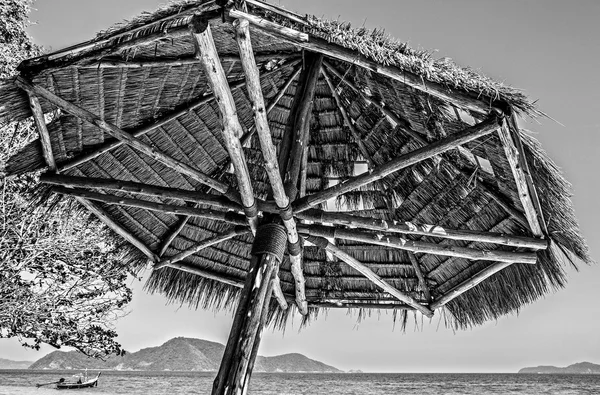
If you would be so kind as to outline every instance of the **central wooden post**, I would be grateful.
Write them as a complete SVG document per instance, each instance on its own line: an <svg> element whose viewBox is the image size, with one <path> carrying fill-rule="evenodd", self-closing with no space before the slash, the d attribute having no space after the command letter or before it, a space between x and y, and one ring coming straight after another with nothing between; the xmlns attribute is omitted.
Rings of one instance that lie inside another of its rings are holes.
<svg viewBox="0 0 600 395"><path fill-rule="evenodd" d="M246 393L257 354L262 331L267 319L273 284L272 279L278 270L284 254L287 242L287 233L285 227L277 223L263 223L258 228L253 246L249 272L243 288L219 371L213 385L213 395L240 395Z"/></svg>

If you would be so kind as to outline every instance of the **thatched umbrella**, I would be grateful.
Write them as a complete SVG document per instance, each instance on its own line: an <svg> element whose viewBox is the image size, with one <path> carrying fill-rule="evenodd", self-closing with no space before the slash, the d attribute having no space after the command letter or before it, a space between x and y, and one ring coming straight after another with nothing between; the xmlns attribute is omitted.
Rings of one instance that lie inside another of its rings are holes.
<svg viewBox="0 0 600 395"><path fill-rule="evenodd" d="M0 85L0 118L7 122L34 118L40 137L7 163L8 175L43 170L41 180L57 194L73 196L132 245L131 265L151 262L153 269L147 288L164 293L169 299L222 308L237 304L236 316L213 393L241 393L247 387L263 326L270 322L281 325L296 312L309 319L325 308L392 309L404 322L409 311L431 317L437 309L445 308L457 327L468 327L513 311L564 283L564 264L578 260L591 261L574 216L567 183L536 141L519 129L517 117L541 115L522 93L446 61L438 62L374 31L352 29L343 23L302 16L256 0L238 2L185 0L101 33L93 40L22 63L18 78ZM55 115L47 124L44 113Z"/></svg>

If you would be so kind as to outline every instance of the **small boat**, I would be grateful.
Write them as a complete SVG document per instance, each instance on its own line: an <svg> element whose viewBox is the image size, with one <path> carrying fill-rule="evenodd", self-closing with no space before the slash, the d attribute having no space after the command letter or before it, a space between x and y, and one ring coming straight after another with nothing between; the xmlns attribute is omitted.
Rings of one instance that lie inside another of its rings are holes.
<svg viewBox="0 0 600 395"><path fill-rule="evenodd" d="M98 380L101 374L101 372L94 378L86 381L82 381L81 376L77 382L67 382L63 379L60 379L56 384L56 389L75 389L88 388L93 387L98 385Z"/></svg>

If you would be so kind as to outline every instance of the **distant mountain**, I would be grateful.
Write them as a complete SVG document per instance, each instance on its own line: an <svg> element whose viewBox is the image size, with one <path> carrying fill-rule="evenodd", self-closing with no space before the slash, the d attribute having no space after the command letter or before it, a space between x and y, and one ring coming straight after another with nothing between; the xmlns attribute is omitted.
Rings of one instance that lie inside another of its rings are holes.
<svg viewBox="0 0 600 395"><path fill-rule="evenodd" d="M74 351L68 352L56 351L51 353L31 364L30 369L79 370L84 369L123 370L166 371L218 371L224 350L224 345L206 340L179 337L170 340L158 347L146 348L134 353L128 353L122 357L113 356L104 361L89 358L80 353ZM310 359L300 354L288 354L272 357L257 356L254 372L301 372L336 373L341 371L324 363Z"/></svg>
<svg viewBox="0 0 600 395"><path fill-rule="evenodd" d="M27 369L34 362L30 361L14 361L0 358L0 369Z"/></svg>
<svg viewBox="0 0 600 395"><path fill-rule="evenodd" d="M521 369L518 373L531 374L600 374L600 365L587 362L583 362L579 363L573 364L563 368L551 366L547 366L529 367Z"/></svg>

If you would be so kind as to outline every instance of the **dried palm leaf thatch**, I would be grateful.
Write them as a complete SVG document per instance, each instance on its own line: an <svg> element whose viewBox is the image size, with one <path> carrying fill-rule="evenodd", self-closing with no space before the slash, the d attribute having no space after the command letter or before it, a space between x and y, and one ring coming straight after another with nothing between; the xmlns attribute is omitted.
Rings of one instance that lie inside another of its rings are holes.
<svg viewBox="0 0 600 395"><path fill-rule="evenodd" d="M96 193L96 205L154 255L170 259L216 236L232 231L233 225L199 216L167 213L160 204L225 212L221 209L168 195L147 193L153 186L219 195L196 178L179 172L171 163L183 164L232 189L238 189L222 131L223 119L201 64L195 60L194 40L187 27L192 14L199 13L207 17L242 129L243 154L262 215L279 213L271 197L271 187L255 125L253 108L241 63L231 18L211 1L178 1L104 31L91 41L22 63L20 76L98 117L94 124L79 119L49 100L41 99L42 111L56 115L47 124L52 151L61 175L137 182L151 186L141 191L105 189L91 182L85 187ZM496 267L497 262L409 250L406 245L451 251L482 251L498 254L533 254L523 246L444 238L444 229L533 239L530 220L505 147L495 132L436 154L320 204L319 208L392 224L415 223L432 232L422 235L358 229L396 242L376 246L361 239L331 238L331 242L383 281L424 306L447 303L444 316L449 325L462 328L510 313L565 284L564 265L593 261L579 230L570 199L570 185L529 133L514 131L515 144L521 142L533 193L537 189L548 249L537 250L537 264L515 263L470 289L465 290L480 274ZM429 52L416 51L386 35L382 30L353 29L346 23L292 15L248 2L248 14L296 31L295 36L280 36L255 24L249 28L274 147L279 153L283 139L294 131L294 116L306 90L307 51L328 48L308 111L308 144L303 155L298 189L308 196L373 171L440 142L450 141L488 117L451 99L456 95L494 113L536 116L541 114L523 93L448 61L435 61ZM153 272L145 289L162 293L170 300L201 308L228 309L235 305L249 268L253 235L243 234L195 252L178 263L183 270L167 267ZM303 271L309 311L302 322L313 320L326 308L349 308L363 318L374 309L390 309L404 328L410 307L375 285L357 270L313 245L303 246ZM31 116L27 95L10 80L0 84L0 122L22 120ZM296 278L287 252L280 266L281 291L291 307L283 312L273 300L270 321L279 328L295 313ZM41 145L37 139L8 161L5 171L10 175L36 172L46 168ZM161 162L110 135L104 121L136 137L140 143L162 152L170 160ZM409 84L390 75L390 70L418 78L423 84ZM356 224L336 224L342 235L357 229ZM137 264L144 265L148 259L132 247ZM40 189L40 199L47 200L50 188ZM336 228L325 222L326 230L334 237ZM458 289L462 294L451 300L445 299ZM135 198L138 205L117 204ZM447 93L434 95L427 88Z"/></svg>

